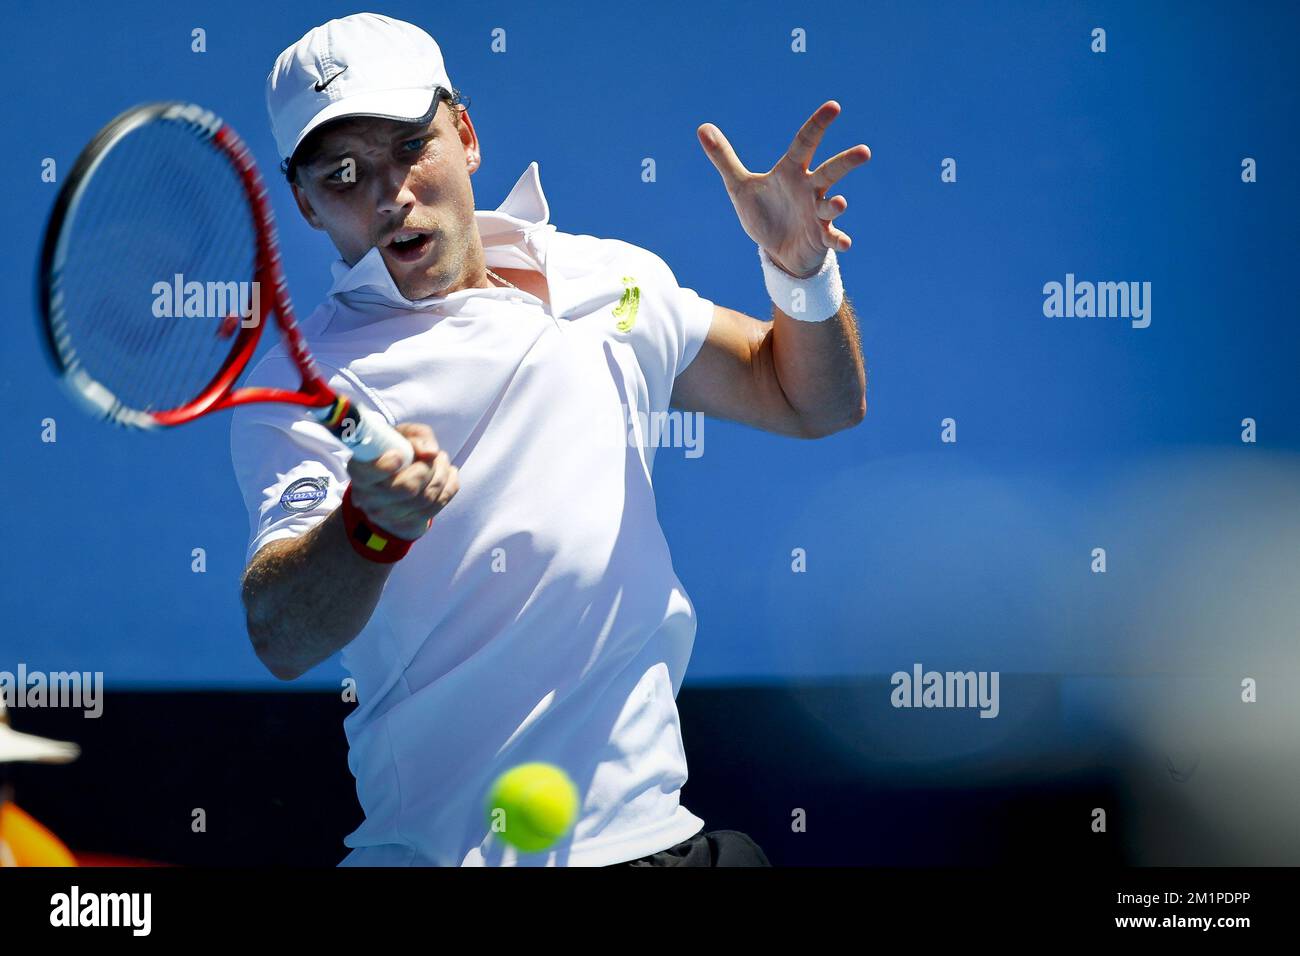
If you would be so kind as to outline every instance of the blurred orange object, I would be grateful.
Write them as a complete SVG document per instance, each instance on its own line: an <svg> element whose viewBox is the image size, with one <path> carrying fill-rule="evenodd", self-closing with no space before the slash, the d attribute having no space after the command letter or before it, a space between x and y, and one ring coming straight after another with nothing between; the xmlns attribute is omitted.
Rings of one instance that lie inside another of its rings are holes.
<svg viewBox="0 0 1300 956"><path fill-rule="evenodd" d="M47 829L13 803L5 801L0 803L0 866L37 867L60 867L77 866L77 861L63 843Z"/></svg>

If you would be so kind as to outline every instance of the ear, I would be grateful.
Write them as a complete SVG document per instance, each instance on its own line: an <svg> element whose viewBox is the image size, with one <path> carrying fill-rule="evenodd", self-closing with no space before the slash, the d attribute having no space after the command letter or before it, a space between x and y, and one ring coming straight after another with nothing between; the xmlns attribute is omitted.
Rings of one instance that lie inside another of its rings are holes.
<svg viewBox="0 0 1300 956"><path fill-rule="evenodd" d="M323 231L324 227L311 204L306 192L295 182L290 185L302 217L315 229Z"/></svg>
<svg viewBox="0 0 1300 956"><path fill-rule="evenodd" d="M461 111L458 130L460 139L465 152L468 171L473 174L481 164L481 155L479 143L468 109Z"/></svg>

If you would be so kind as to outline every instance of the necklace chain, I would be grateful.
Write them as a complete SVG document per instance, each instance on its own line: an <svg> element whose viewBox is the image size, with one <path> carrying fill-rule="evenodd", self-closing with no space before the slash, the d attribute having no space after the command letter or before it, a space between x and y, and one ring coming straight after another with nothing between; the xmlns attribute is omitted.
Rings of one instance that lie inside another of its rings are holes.
<svg viewBox="0 0 1300 956"><path fill-rule="evenodd" d="M485 269L487 274L513 288L518 289L518 287L509 281L498 275L490 269Z"/></svg>

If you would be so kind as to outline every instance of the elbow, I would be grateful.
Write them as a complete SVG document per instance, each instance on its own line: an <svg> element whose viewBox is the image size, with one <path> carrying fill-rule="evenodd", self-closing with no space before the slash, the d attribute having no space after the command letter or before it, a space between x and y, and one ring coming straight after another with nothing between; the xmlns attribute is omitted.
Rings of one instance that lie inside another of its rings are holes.
<svg viewBox="0 0 1300 956"><path fill-rule="evenodd" d="M278 680L288 682L295 680L306 672L301 668L288 662L279 659L274 653L274 644L260 639L250 631L254 650L258 658L271 674Z"/></svg>
<svg viewBox="0 0 1300 956"><path fill-rule="evenodd" d="M836 419L826 419L819 421L802 421L800 425L799 437L810 440L824 438L834 434L857 426L865 419L866 411L865 391L859 394L857 401L845 414Z"/></svg>
<svg viewBox="0 0 1300 956"><path fill-rule="evenodd" d="M301 668L279 658L276 652L279 645L273 636L255 622L250 613L246 625L252 647L259 660L276 679L287 682L295 680L305 672Z"/></svg>
<svg viewBox="0 0 1300 956"><path fill-rule="evenodd" d="M285 682L292 680L297 680L307 672L299 667L288 665L258 650L257 657L276 679Z"/></svg>
<svg viewBox="0 0 1300 956"><path fill-rule="evenodd" d="M848 420L844 427L845 429L855 427L860 424L865 419L867 408L865 390L858 396Z"/></svg>
<svg viewBox="0 0 1300 956"><path fill-rule="evenodd" d="M282 667L278 668L264 661L268 669L274 677L283 682L289 682L295 680L302 675L303 671L296 669L287 669Z"/></svg>
<svg viewBox="0 0 1300 956"><path fill-rule="evenodd" d="M249 587L249 579L246 577L243 592L241 596L245 611L246 630L253 650L259 660L273 676L282 681L293 681L305 672L301 667L282 659L279 652L284 644L273 628L273 622L266 614L261 612L260 605Z"/></svg>
<svg viewBox="0 0 1300 956"><path fill-rule="evenodd" d="M261 585L263 578L263 566L255 560L244 569L243 579L239 589L239 600L244 610L244 626L253 651L266 669L278 680L295 680L304 674L304 669L282 658L283 638L276 628L276 616L270 608L265 590Z"/></svg>

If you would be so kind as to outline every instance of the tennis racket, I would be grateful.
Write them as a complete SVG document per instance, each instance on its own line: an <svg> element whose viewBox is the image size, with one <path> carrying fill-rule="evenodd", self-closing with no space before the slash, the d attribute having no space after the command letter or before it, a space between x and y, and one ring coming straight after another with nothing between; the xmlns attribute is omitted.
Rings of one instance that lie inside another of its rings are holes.
<svg viewBox="0 0 1300 956"><path fill-rule="evenodd" d="M46 230L39 267L38 294L45 342L59 378L81 406L97 417L131 428L154 429L184 424L212 412L256 401L302 405L360 460L372 461L388 450L398 450L405 466L414 459L410 443L380 416L332 390L319 371L296 323L281 266L274 221L264 184L246 145L229 125L199 105L163 101L134 107L111 120L82 151L58 196ZM268 314L272 316L302 377L298 390L234 387L255 352Z"/></svg>

